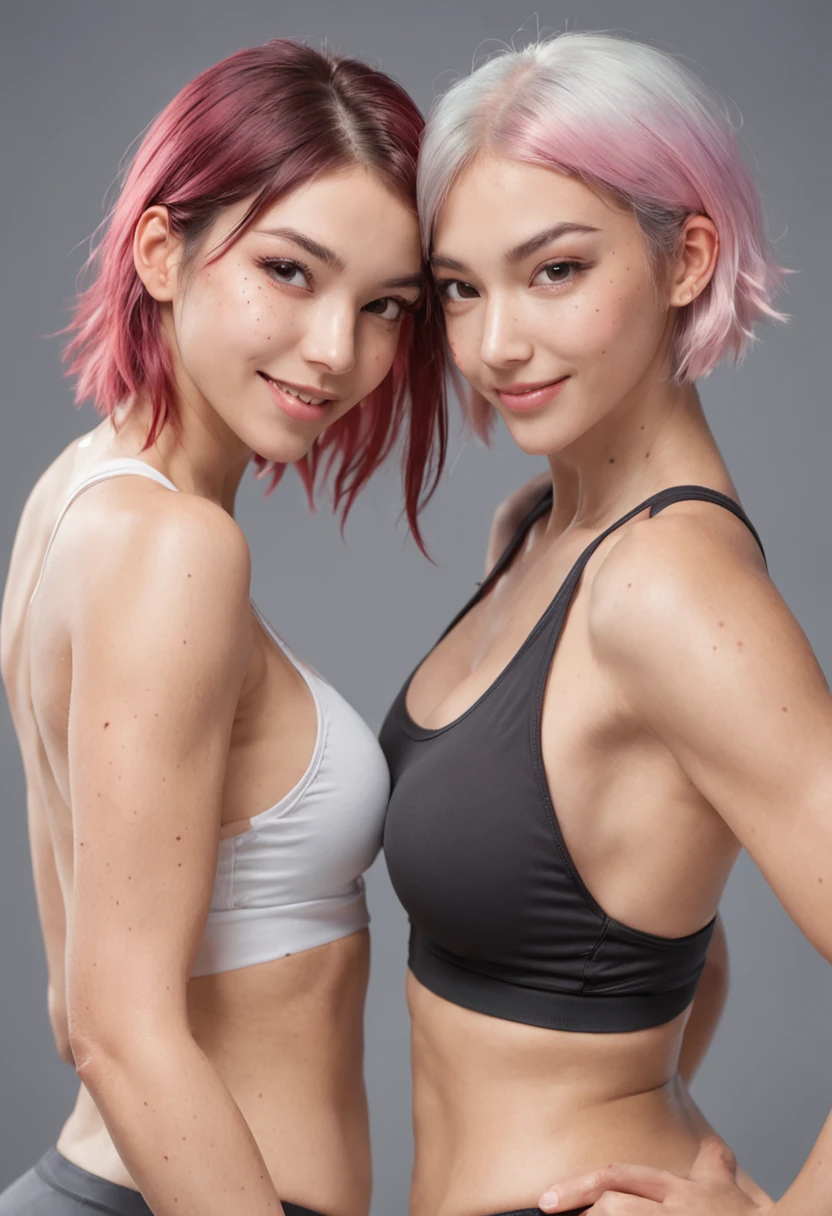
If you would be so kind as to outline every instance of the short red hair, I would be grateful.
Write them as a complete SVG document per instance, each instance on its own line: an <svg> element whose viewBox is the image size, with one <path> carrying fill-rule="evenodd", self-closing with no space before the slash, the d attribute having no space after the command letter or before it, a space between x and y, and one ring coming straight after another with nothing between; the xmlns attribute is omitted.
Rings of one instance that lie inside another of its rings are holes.
<svg viewBox="0 0 832 1216"><path fill-rule="evenodd" d="M415 210L417 157L424 121L408 94L388 76L356 60L320 52L290 39L276 39L262 46L242 50L203 72L180 92L158 116L142 140L87 264L91 284L77 297L65 357L69 374L76 378L76 402L91 400L102 415L141 390L153 405L148 447L167 423L176 420L176 391L170 357L162 335L158 306L145 289L133 264L133 237L139 217L150 205L165 205L174 231L184 239L186 257L193 252L221 209L250 197L252 203L224 248L238 238L267 207L317 175L352 165L365 165ZM405 513L417 543L424 549L416 516L435 488L444 460L447 440L446 361L440 311L429 294L415 313L405 319L392 370L374 392L325 431L297 466L311 499L321 465L332 480L334 504L345 519L363 485L391 451L406 422L403 462ZM279 480L284 467L273 467L272 486Z"/></svg>

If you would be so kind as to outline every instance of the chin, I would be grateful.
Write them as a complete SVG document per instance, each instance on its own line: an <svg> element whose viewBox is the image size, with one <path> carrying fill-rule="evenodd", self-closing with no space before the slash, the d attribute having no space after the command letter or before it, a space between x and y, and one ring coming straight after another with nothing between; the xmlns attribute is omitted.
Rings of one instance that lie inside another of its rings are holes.
<svg viewBox="0 0 832 1216"><path fill-rule="evenodd" d="M265 434L255 437L250 445L261 458L276 464L291 464L301 460L309 453L320 432L309 432L305 434Z"/></svg>
<svg viewBox="0 0 832 1216"><path fill-rule="evenodd" d="M516 420L512 419L506 426L510 436L520 450L530 456L536 456L547 457L559 451L567 445L568 441L563 435L544 425L537 425L530 423L518 426Z"/></svg>
<svg viewBox="0 0 832 1216"><path fill-rule="evenodd" d="M304 459L308 454L314 444L314 439L307 443L297 442L293 444L288 443L265 445L256 450L261 457L270 462L282 465L294 464Z"/></svg>

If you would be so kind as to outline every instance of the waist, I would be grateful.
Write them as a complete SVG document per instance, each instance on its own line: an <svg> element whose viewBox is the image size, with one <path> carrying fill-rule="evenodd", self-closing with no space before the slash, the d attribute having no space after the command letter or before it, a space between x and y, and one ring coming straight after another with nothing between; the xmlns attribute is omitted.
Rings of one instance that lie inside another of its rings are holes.
<svg viewBox="0 0 832 1216"><path fill-rule="evenodd" d="M187 988L188 1015L192 1034L235 1100L256 1141L280 1195L301 1201L312 1196L321 1211L341 1211L343 1194L355 1197L348 1216L365 1216L369 1201L369 1138L363 1075L363 1009L369 970L369 934L363 931L323 946L265 964L192 979ZM133 1185L91 1097L82 1085L75 1110L62 1131L58 1147L74 1164L123 1186Z"/></svg>
<svg viewBox="0 0 832 1216"><path fill-rule="evenodd" d="M414 1114L416 1150L413 1216L470 1216L535 1208L537 1198L556 1178L585 1172L615 1159L636 1161L685 1172L695 1157L699 1140L689 1097L676 1072L685 1015L659 1027L628 1033L599 1035L552 1030L499 1019L452 1004L426 988L410 972L407 987L413 1026Z"/></svg>
<svg viewBox="0 0 832 1216"><path fill-rule="evenodd" d="M415 1061L414 1096L415 1151L412 1216L477 1216L537 1209L538 1197L558 1180L590 1172L612 1161L632 1162L686 1175L696 1156L701 1138L689 1109L683 1084L676 1078L653 1090L611 1100L589 1099L576 1091L571 1101L564 1090L548 1094L525 1078L507 1085L504 1080L466 1091L461 1082L453 1095L453 1077L446 1082L441 1095L426 1086Z"/></svg>
<svg viewBox="0 0 832 1216"><path fill-rule="evenodd" d="M553 1109L561 1102L570 1113L577 1106L599 1105L661 1088L675 1077L688 1011L661 1025L637 1031L604 1034L550 1029L488 1015L448 1000L424 985L411 969L406 980L418 1081L437 1092L452 1091L482 1089L485 1097L495 1088L522 1086L537 1087Z"/></svg>

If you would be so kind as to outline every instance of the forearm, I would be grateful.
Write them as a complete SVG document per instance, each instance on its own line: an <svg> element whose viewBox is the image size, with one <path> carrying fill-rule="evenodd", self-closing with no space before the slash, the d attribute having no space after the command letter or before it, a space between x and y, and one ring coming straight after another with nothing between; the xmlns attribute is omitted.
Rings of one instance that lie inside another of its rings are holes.
<svg viewBox="0 0 832 1216"><path fill-rule="evenodd" d="M282 1216L283 1211L260 1152L243 1117L224 1084L189 1034L175 1037L137 1036L119 1052L90 1053L77 1070L96 1102L122 1160L156 1216L226 1216L231 1211L245 1211L246 1216Z"/></svg>
<svg viewBox="0 0 832 1216"><path fill-rule="evenodd" d="M806 1216L832 1212L832 1114L830 1114L808 1160L795 1181L782 1198L774 1207L775 1216Z"/></svg>

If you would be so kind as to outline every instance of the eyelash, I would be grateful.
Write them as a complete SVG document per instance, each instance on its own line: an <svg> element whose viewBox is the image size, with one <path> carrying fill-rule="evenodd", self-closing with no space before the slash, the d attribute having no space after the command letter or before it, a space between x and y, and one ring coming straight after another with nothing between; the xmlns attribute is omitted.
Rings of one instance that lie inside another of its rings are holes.
<svg viewBox="0 0 832 1216"><path fill-rule="evenodd" d="M539 285L554 288L565 286L573 281L577 274L590 268L590 264L572 259L566 258L548 262L536 272L532 282L541 274L548 270L559 267L569 267L572 272L568 278ZM451 299L449 295L450 288L457 284L468 287L474 286L461 280L451 280L439 280L437 284L440 295L445 303L464 303L467 299L459 300ZM470 300L478 297L466 297Z"/></svg>
<svg viewBox="0 0 832 1216"><path fill-rule="evenodd" d="M278 282L288 286L301 286L277 277L274 273L278 267L300 272L305 276L307 284L307 290L314 286L314 275L309 267L296 259L262 257L256 260L258 265L276 278ZM399 297L389 296L381 297L369 303L376 304L385 301L396 304L401 311L394 317L385 317L380 313L369 312L369 315L376 316L390 323L398 324L407 313L416 313L422 301L422 293L415 301L407 301ZM365 305L365 309L369 309L369 305Z"/></svg>
<svg viewBox="0 0 832 1216"><path fill-rule="evenodd" d="M288 268L295 272L300 271L305 277L307 285L311 287L314 283L314 277L310 268L305 264L293 259L269 257L262 257L257 259L257 264L284 285L297 286L279 277L275 274L278 268Z"/></svg>

